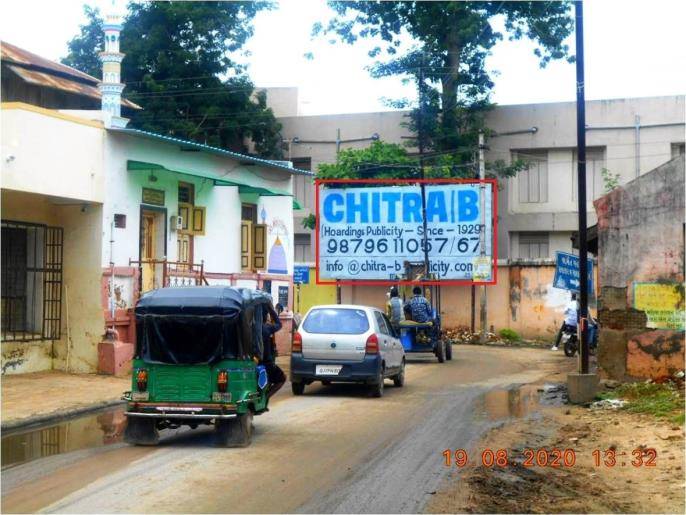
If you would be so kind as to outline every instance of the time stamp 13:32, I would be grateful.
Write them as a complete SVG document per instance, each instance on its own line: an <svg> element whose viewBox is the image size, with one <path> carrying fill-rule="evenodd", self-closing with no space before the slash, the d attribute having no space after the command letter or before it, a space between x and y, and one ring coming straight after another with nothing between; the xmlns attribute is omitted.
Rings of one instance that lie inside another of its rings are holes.
<svg viewBox="0 0 686 515"><path fill-rule="evenodd" d="M461 468L468 466L505 467L512 465L520 465L526 467L550 467L555 468L572 467L577 464L577 452L571 448L561 449L552 448L548 449L543 448L539 449L525 449L515 455L511 454L505 449L486 449L471 458L465 449L447 449L442 452L444 466L450 467L454 466ZM591 452L592 462L595 467L657 467L657 451L653 448L637 448L629 452L620 452L612 448L606 449L596 449Z"/></svg>

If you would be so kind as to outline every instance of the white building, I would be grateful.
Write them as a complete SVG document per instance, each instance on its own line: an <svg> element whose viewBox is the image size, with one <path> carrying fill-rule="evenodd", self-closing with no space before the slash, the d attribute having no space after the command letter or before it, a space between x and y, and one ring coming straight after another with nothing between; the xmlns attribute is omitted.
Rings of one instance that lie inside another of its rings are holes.
<svg viewBox="0 0 686 515"><path fill-rule="evenodd" d="M500 135L487 141L486 161L503 160L509 163L518 156L531 162L530 169L513 178L503 180L499 198L498 252L501 259L535 258L552 258L556 250L571 251L571 233L577 229L576 173L576 121L575 102L498 106L487 114L486 125ZM676 96L590 101L586 105L588 158L587 172L588 214L589 225L596 223L591 201L604 193L603 168L619 176L620 183L625 183L665 162L675 155L684 152L685 105L684 95ZM335 162L337 149L366 147L377 135L382 141L404 144L411 135L401 124L407 121L405 111L296 117L297 108L286 102L297 102L297 96L288 90L278 92L275 105L270 103L283 126L282 133L288 144L287 150L296 166L316 171L319 164ZM296 261L310 262L314 260L312 234L300 224L298 219L314 211L313 190L308 177L296 178L295 195L304 208L296 214L295 233Z"/></svg>
<svg viewBox="0 0 686 515"><path fill-rule="evenodd" d="M158 287L191 284L223 284L265 289L287 308L292 306L293 238L293 176L310 175L283 162L270 161L191 142L126 128L126 121L113 106L112 91L108 90L103 109L51 110L24 102L2 103L2 195L2 374L57 369L81 372L117 372L125 370L136 332L132 309L141 292ZM81 86L78 80L96 81L60 64L47 62L22 50L22 59L39 63L40 74L56 73L60 78L72 73L74 85L64 85L69 107L82 107L72 96ZM90 100L98 91L90 85L81 94ZM54 93L47 98L57 107L64 99ZM110 60L109 65L110 83L119 82ZM36 87L50 89L52 82L46 79ZM116 328L107 341L103 341L106 329Z"/></svg>

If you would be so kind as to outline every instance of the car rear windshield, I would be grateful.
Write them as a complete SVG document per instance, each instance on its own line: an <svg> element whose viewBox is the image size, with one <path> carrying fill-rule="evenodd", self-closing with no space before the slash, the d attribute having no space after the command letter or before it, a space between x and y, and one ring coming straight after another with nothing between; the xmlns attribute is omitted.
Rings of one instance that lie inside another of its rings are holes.
<svg viewBox="0 0 686 515"><path fill-rule="evenodd" d="M357 309L331 308L318 308L311 311L307 316L303 324L303 328L306 332L316 334L362 334L369 330L369 324L366 311Z"/></svg>

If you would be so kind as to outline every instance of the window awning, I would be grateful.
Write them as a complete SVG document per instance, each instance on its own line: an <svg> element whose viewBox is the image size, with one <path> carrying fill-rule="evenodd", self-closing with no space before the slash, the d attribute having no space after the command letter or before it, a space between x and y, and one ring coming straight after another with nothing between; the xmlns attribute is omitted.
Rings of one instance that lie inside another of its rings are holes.
<svg viewBox="0 0 686 515"><path fill-rule="evenodd" d="M161 171L202 178L212 180L215 186L231 186L239 188L239 193L253 193L262 196L292 196L292 194L282 190L253 186L233 180L218 178L214 175L209 173L172 170L158 164L131 160L127 160L127 171L134 172L148 172ZM293 209L302 209L295 199L293 199Z"/></svg>

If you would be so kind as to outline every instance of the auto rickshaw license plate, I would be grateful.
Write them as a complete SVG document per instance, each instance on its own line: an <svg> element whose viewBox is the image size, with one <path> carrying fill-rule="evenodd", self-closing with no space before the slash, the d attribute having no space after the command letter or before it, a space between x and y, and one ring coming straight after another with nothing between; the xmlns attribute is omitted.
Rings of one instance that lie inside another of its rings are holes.
<svg viewBox="0 0 686 515"><path fill-rule="evenodd" d="M338 375L342 369L342 365L316 365L316 369L315 371L316 375Z"/></svg>
<svg viewBox="0 0 686 515"><path fill-rule="evenodd" d="M226 393L217 392L213 392L212 396L212 400L216 402L230 402L231 400L231 394L230 392Z"/></svg>
<svg viewBox="0 0 686 515"><path fill-rule="evenodd" d="M131 393L131 397L132 401L145 401L149 400L149 392L145 391L147 392L133 392Z"/></svg>

